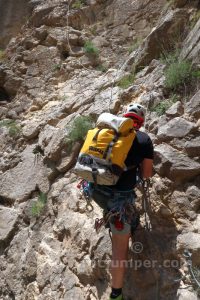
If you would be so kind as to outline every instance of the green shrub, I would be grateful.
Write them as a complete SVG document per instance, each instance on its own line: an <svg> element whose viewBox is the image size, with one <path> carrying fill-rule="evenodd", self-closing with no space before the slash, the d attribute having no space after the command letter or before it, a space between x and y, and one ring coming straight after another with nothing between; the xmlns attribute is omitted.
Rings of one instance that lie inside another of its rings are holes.
<svg viewBox="0 0 200 300"><path fill-rule="evenodd" d="M0 128L3 127L4 127L8 128L9 132L9 133L11 136L15 136L19 134L21 130L21 127L19 125L18 126L14 120L4 120L0 121Z"/></svg>
<svg viewBox="0 0 200 300"><path fill-rule="evenodd" d="M61 64L57 64L53 65L52 71L59 71L61 68Z"/></svg>
<svg viewBox="0 0 200 300"><path fill-rule="evenodd" d="M39 194L37 202L33 203L32 207L31 208L31 212L34 217L38 217L42 212L46 204L47 200L47 195L45 193L41 192L39 193L41 194Z"/></svg>
<svg viewBox="0 0 200 300"><path fill-rule="evenodd" d="M76 142L83 142L88 130L92 128L93 127L93 123L90 117L82 116L78 116L73 122L70 128L69 132L67 136L67 140L66 140L69 147L71 150L71 148L75 143Z"/></svg>
<svg viewBox="0 0 200 300"><path fill-rule="evenodd" d="M101 64L99 65L95 68L99 71L103 72L103 73L107 71L108 70L108 66L104 65L105 64Z"/></svg>
<svg viewBox="0 0 200 300"><path fill-rule="evenodd" d="M97 33L97 25L95 24L92 26L91 26L88 28L90 32L92 35L96 35Z"/></svg>
<svg viewBox="0 0 200 300"><path fill-rule="evenodd" d="M200 10L196 11L196 12L193 16L190 22L190 27L193 28L195 26L197 22L200 18Z"/></svg>
<svg viewBox="0 0 200 300"><path fill-rule="evenodd" d="M160 116L164 114L165 114L165 113L174 103L178 101L178 98L176 94L174 94L167 100L165 100L156 105L155 107L150 110L156 112L157 115Z"/></svg>
<svg viewBox="0 0 200 300"><path fill-rule="evenodd" d="M86 53L90 55L97 56L95 57L99 56L99 49L95 47L93 43L90 41L86 41L84 45L84 49L85 53Z"/></svg>
<svg viewBox="0 0 200 300"><path fill-rule="evenodd" d="M4 60L6 58L6 54L4 50L0 49L0 61Z"/></svg>
<svg viewBox="0 0 200 300"><path fill-rule="evenodd" d="M121 88L125 89L129 87L131 85L132 85L135 79L135 74L128 74L130 75L126 75L121 79L120 80L117 85Z"/></svg>
<svg viewBox="0 0 200 300"><path fill-rule="evenodd" d="M72 4L72 8L77 9L79 9L83 7L86 3L84 0L77 0Z"/></svg>
<svg viewBox="0 0 200 300"><path fill-rule="evenodd" d="M192 63L186 60L174 61L171 60L167 66L164 72L165 76L165 87L172 90L175 90L187 82L192 76Z"/></svg>

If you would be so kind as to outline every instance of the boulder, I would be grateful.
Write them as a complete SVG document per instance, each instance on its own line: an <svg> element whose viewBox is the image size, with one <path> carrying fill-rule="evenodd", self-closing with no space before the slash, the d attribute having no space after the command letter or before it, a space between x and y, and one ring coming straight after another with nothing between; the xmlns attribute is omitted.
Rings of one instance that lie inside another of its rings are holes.
<svg viewBox="0 0 200 300"><path fill-rule="evenodd" d="M27 122L29 123L23 127L22 133L23 135L27 140L32 139L37 137L40 131L41 126L43 122L29 121L31 122Z"/></svg>
<svg viewBox="0 0 200 300"><path fill-rule="evenodd" d="M22 153L21 158L21 162L18 163L16 167L7 171L0 176L0 196L4 197L9 200L13 202L16 200L20 202L27 200L31 193L31 192L35 191L37 185L42 192L47 193L49 189L49 182L48 178L50 171L47 167L44 166L42 161L40 157L36 157L32 152L36 145L32 145L27 147Z"/></svg>
<svg viewBox="0 0 200 300"><path fill-rule="evenodd" d="M18 212L14 209L1 206L0 207L0 245L1 247L1 242L5 242L10 236L14 229L15 231L15 227L17 220L18 216Z"/></svg>
<svg viewBox="0 0 200 300"><path fill-rule="evenodd" d="M189 59L196 63L200 63L200 19L199 19L192 30L191 30L183 43L183 47L180 56L183 59Z"/></svg>
<svg viewBox="0 0 200 300"><path fill-rule="evenodd" d="M197 119L200 118L200 89L191 99L189 102L187 102L185 109L185 113L189 114L189 115L193 116Z"/></svg>
<svg viewBox="0 0 200 300"><path fill-rule="evenodd" d="M182 115L183 115L184 111L184 109L183 104L179 101L178 101L172 105L166 112L166 115L170 117L178 117Z"/></svg>
<svg viewBox="0 0 200 300"><path fill-rule="evenodd" d="M64 300L72 299L83 300L85 299L84 294L84 293L81 288L78 287L74 287L74 288L66 292L63 299Z"/></svg>
<svg viewBox="0 0 200 300"><path fill-rule="evenodd" d="M178 250L183 250L187 249L188 250L192 253L192 259L193 265L198 265L200 262L200 234L192 232L187 232L189 233L184 233L178 236L177 239L178 244L177 245Z"/></svg>
<svg viewBox="0 0 200 300"><path fill-rule="evenodd" d="M171 212L177 217L175 218L180 218L194 220L196 216L196 213L193 212L193 207L185 193L181 193L181 192L176 191L172 194L171 199L169 205Z"/></svg>
<svg viewBox="0 0 200 300"><path fill-rule="evenodd" d="M182 288L178 289L177 294L177 300L198 300L198 298L196 294L184 288L180 289Z"/></svg>
<svg viewBox="0 0 200 300"><path fill-rule="evenodd" d="M8 71L6 75L4 86L4 87L6 91L9 95L15 96L21 85L23 81L23 79L21 77L17 76L13 73L10 71Z"/></svg>
<svg viewBox="0 0 200 300"><path fill-rule="evenodd" d="M197 186L193 185L191 186L187 189L186 194L188 198L191 203L193 210L198 213L200 208L200 190Z"/></svg>
<svg viewBox="0 0 200 300"><path fill-rule="evenodd" d="M190 122L180 117L176 117L171 120L166 124L163 126L159 127L157 135L158 139L162 140L163 141L169 140L173 138L182 138L186 136L190 133L196 129L195 123Z"/></svg>
<svg viewBox="0 0 200 300"><path fill-rule="evenodd" d="M44 129L39 136L39 140L38 144L44 149L44 155L50 159L51 160L55 161L59 161L60 159L60 154L62 149L65 144L65 135L66 135L64 130L48 125L46 125Z"/></svg>
<svg viewBox="0 0 200 300"><path fill-rule="evenodd" d="M188 155L189 156L194 157L198 157L200 154L200 136L199 136L195 138L190 140L185 143L185 149Z"/></svg>
<svg viewBox="0 0 200 300"><path fill-rule="evenodd" d="M200 174L200 165L198 162L194 161L187 156L171 147L171 146L166 144L162 144L155 147L155 153L154 166L155 170L160 176L167 177L172 180L176 183L180 183L180 182L189 180Z"/></svg>

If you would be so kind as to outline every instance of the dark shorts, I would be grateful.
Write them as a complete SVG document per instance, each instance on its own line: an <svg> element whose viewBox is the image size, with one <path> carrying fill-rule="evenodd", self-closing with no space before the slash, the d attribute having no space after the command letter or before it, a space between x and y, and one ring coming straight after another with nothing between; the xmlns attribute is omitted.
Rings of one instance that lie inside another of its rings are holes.
<svg viewBox="0 0 200 300"><path fill-rule="evenodd" d="M96 186L95 188L94 186L91 195L95 202L104 210L104 214L114 210L119 211L117 210L123 211L124 206L128 204L130 207L134 207L136 196L134 191L133 190L129 191L125 191L113 190L110 188L102 186ZM109 222L110 227L113 234L118 234L122 235L131 233L131 230L135 221L135 216L128 222L124 217L123 224L123 229L118 230L112 221Z"/></svg>

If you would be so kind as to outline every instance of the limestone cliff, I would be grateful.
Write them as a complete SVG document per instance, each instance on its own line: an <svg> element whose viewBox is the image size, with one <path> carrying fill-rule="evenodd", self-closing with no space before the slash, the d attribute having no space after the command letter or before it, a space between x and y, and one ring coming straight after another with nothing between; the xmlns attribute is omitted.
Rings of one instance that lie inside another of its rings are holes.
<svg viewBox="0 0 200 300"><path fill-rule="evenodd" d="M199 1L130 0L76 0L70 1L62 0L40 1L31 0L18 2L0 1L0 8L2 13L0 40L5 49L0 52L0 206L0 299L35 300L53 299L106 300L109 294L111 242L106 229L95 235L94 218L101 216L101 211L94 202L88 203L80 197L76 178L71 169L80 146L76 143L72 151L66 141L66 137L75 118L80 115L89 116L95 119L102 112L120 113L125 105L133 101L139 102L149 108L144 130L148 131L155 145L154 175L151 184L151 200L149 211L152 231L144 231L144 215L139 229L135 234L135 239L129 254L131 264L127 270L124 294L128 300L147 300L151 299L170 300L198 300L199 290L190 273L184 251L189 249L196 278L200 281L200 157L200 72L199 68L200 38ZM137 207L143 215L141 193L138 189ZM23 15L29 15L25 23L21 21ZM86 41L90 43L92 50L88 50Z"/></svg>

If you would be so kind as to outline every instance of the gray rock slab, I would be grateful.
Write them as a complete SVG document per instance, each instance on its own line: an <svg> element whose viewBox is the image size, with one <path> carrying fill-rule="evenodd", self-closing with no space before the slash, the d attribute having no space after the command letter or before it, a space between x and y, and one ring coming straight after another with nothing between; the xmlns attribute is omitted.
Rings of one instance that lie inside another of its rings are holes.
<svg viewBox="0 0 200 300"><path fill-rule="evenodd" d="M188 156L195 157L200 156L200 136L197 137L191 140L186 142L185 145L185 149L188 155Z"/></svg>
<svg viewBox="0 0 200 300"><path fill-rule="evenodd" d="M178 250L183 250L187 249L188 250L192 253L192 257L193 265L198 265L200 262L200 235L199 233L189 232L187 233L185 233L178 236L177 241L178 242L177 246Z"/></svg>
<svg viewBox="0 0 200 300"><path fill-rule="evenodd" d="M157 135L158 139L163 140L161 141L168 140L174 138L182 138L188 135L188 134L196 129L196 127L195 123L190 122L180 117L176 117L163 126L159 127Z"/></svg>
<svg viewBox="0 0 200 300"><path fill-rule="evenodd" d="M17 221L18 213L15 209L4 207L0 206L0 242L5 241L9 236L11 232L12 232Z"/></svg>
<svg viewBox="0 0 200 300"><path fill-rule="evenodd" d="M191 30L183 43L183 48L181 52L180 57L184 59L186 58L191 59L196 63L200 63L200 19L199 19L192 30Z"/></svg>
<svg viewBox="0 0 200 300"><path fill-rule="evenodd" d="M176 182L180 182L188 180L200 174L200 164L182 153L176 150L172 147L166 144L162 144L155 147L155 152L154 167L156 171L160 176L167 177L172 180Z"/></svg>
<svg viewBox="0 0 200 300"><path fill-rule="evenodd" d="M200 89L191 99L186 105L185 109L185 113L186 113L193 116L198 119L199 117L200 119Z"/></svg>
<svg viewBox="0 0 200 300"><path fill-rule="evenodd" d="M182 115L184 112L184 108L181 102L179 101L178 101L172 105L166 112L167 116L173 117L177 117Z"/></svg>
<svg viewBox="0 0 200 300"><path fill-rule="evenodd" d="M176 10L172 10L163 18L161 20L157 27L152 30L151 32L144 41L138 50L139 51L134 52L130 61L132 63L137 67L141 66L145 66L150 63L152 59L159 57L160 54L163 50L163 45L168 44L171 37L174 32L175 28L180 27L178 26L183 26L184 22L186 22L188 18L188 15L185 10L177 9Z"/></svg>
<svg viewBox="0 0 200 300"><path fill-rule="evenodd" d="M177 294L177 300L198 300L198 298L196 294L183 288L184 289L178 289Z"/></svg>
<svg viewBox="0 0 200 300"><path fill-rule="evenodd" d="M74 299L79 300L83 300L85 299L83 291L80 289L82 288L76 287L66 292L64 296L64 300Z"/></svg>
<svg viewBox="0 0 200 300"><path fill-rule="evenodd" d="M46 193L49 189L49 182L48 177L49 169L45 166L40 158L36 159L36 156L32 152L35 146L36 145L27 146L27 147L23 152L21 158L21 162L14 168L7 171L0 176L0 196L4 197L14 202L15 200L20 202L24 201L28 198L32 191L36 190L36 186L38 186L40 190Z"/></svg>

